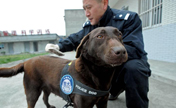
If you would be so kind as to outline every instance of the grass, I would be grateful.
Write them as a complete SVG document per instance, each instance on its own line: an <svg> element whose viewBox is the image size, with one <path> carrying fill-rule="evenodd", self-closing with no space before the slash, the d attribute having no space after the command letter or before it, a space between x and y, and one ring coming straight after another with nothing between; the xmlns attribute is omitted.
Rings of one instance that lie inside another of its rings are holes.
<svg viewBox="0 0 176 108"><path fill-rule="evenodd" d="M11 55L6 55L0 56L0 64L3 64L11 62L25 59L30 58L37 56L49 54L47 53L41 53L35 54L23 53L25 54Z"/></svg>

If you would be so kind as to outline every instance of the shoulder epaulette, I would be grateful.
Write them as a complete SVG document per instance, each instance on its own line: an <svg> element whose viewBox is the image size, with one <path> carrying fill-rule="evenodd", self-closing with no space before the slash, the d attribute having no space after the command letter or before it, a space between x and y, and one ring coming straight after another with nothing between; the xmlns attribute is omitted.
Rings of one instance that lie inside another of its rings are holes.
<svg viewBox="0 0 176 108"><path fill-rule="evenodd" d="M113 19L118 20L128 20L128 19L130 15L130 13L117 13L114 17L113 15Z"/></svg>
<svg viewBox="0 0 176 108"><path fill-rule="evenodd" d="M83 25L83 27L90 26L91 25L90 21L86 21Z"/></svg>

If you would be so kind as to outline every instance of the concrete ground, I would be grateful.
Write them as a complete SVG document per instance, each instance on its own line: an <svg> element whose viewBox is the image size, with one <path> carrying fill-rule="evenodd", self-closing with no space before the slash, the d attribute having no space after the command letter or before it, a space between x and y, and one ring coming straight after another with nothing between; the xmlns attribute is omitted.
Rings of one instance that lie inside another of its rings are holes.
<svg viewBox="0 0 176 108"><path fill-rule="evenodd" d="M149 80L150 84L149 86L150 88L149 95L148 93L150 103L149 104L149 108L176 108L176 88L175 84L176 80L176 64L174 63L169 63L150 60L149 61L150 65L151 63L152 75ZM17 74L19 75L9 78L0 78L0 108L27 108L26 98L25 95L23 85L23 74ZM117 100L113 101L108 101L108 108L126 108L125 103L125 93L122 93ZM67 103L64 101L59 97L52 94L51 93L49 102L57 108L61 108ZM42 100L42 95L41 95L36 105L36 108L46 108ZM19 61L0 65L0 67L9 67L17 64L24 61L24 60ZM63 57L66 58L71 59L75 59L75 52L69 52Z"/></svg>

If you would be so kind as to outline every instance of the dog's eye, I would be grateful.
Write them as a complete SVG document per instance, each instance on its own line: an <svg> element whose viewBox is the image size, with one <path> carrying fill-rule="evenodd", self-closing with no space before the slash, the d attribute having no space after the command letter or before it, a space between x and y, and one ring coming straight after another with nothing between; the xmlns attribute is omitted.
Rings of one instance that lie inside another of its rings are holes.
<svg viewBox="0 0 176 108"><path fill-rule="evenodd" d="M99 39L103 39L105 37L101 35L98 35L97 38Z"/></svg>

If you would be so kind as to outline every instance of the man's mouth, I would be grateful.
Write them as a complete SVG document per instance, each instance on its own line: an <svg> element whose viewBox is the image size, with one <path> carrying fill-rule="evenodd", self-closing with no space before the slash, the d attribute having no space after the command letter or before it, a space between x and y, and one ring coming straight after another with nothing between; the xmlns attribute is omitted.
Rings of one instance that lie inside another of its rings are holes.
<svg viewBox="0 0 176 108"><path fill-rule="evenodd" d="M89 18L89 21L92 21L93 19L94 18Z"/></svg>

